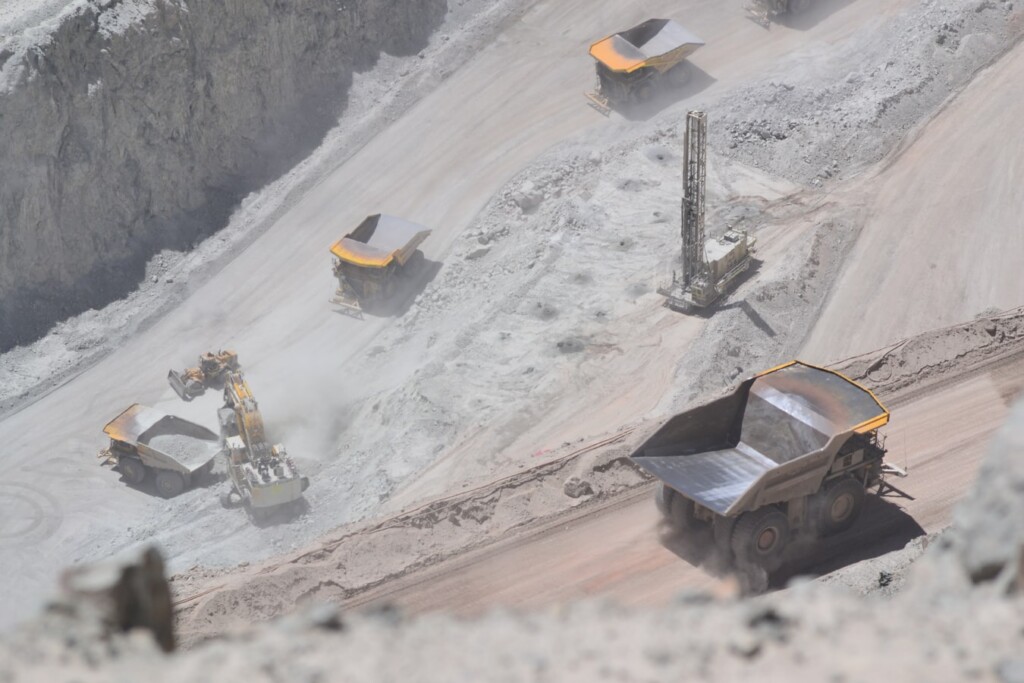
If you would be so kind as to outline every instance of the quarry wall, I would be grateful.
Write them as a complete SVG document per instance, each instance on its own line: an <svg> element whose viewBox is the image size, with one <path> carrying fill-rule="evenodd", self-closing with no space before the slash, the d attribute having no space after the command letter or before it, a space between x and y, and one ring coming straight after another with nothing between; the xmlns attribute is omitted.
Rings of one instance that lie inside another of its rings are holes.
<svg viewBox="0 0 1024 683"><path fill-rule="evenodd" d="M280 175L311 151L343 111L353 75L372 66L382 52L399 56L417 54L447 13L447 0L77 0L46 24L0 39L0 352L35 339L59 320L124 296L143 278L147 259L162 249L185 249L222 226L241 197Z"/></svg>

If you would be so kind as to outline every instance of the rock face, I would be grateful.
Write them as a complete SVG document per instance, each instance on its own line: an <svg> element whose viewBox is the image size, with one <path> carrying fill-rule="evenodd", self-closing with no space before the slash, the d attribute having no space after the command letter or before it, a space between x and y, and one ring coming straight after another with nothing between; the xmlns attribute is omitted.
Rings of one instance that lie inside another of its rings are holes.
<svg viewBox="0 0 1024 683"><path fill-rule="evenodd" d="M342 111L353 74L372 65L382 52L405 56L418 52L446 14L446 0L297 0L292 2L232 0L80 0L49 27L0 40L0 351L36 338L58 320L125 295L142 279L146 260L162 248L183 249L222 226L238 199L285 171L314 147Z"/></svg>

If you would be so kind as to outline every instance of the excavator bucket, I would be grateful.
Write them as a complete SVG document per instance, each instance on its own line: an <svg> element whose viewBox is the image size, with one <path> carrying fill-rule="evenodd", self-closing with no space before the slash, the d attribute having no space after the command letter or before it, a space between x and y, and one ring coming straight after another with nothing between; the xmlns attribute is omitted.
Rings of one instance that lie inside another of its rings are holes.
<svg viewBox="0 0 1024 683"><path fill-rule="evenodd" d="M178 372L172 369L168 373L167 379L171 387L180 398L186 402L205 393L205 386L201 383Z"/></svg>

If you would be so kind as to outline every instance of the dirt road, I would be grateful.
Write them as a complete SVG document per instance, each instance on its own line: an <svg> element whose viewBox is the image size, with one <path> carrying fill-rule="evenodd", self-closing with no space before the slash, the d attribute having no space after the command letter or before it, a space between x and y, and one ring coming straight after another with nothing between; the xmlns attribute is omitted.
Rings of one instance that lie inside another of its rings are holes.
<svg viewBox="0 0 1024 683"><path fill-rule="evenodd" d="M368 213L385 210L434 227L434 234L425 246L428 259L442 262L451 244L493 194L513 173L554 143L590 127L630 125L617 117L607 122L583 104L581 92L593 79L586 46L595 37L655 14L686 15L687 25L709 43L693 61L706 75L707 93L753 76L809 41L835 41L907 3L878 0L825 3L796 27L765 31L745 19L739 3L595 2L588 0L535 1L476 58L454 70L440 87L323 180L213 278L197 287L188 301L138 335L114 355L0 423L6 477L0 492L4 512L0 569L9 579L0 593L6 623L30 612L53 584L57 568L79 560L108 555L145 538L159 541L171 556L171 568L180 569L198 561L214 564L281 552L347 519L353 508L320 509L316 517L297 526L257 529L241 516L224 516L211 491L193 491L169 503L126 487L113 474L94 465L104 423L134 401L154 404L208 424L214 422L215 395L184 406L173 397L163 380L167 367L182 367L203 350L231 345L240 351L247 373L266 405L314 406L328 414L339 414L366 389L346 383L345 360L368 345L389 320L356 321L333 314L325 301L333 289L326 246ZM398 382L424 362L420 358L406 367L388 369L387 381ZM332 453L322 467L332 467Z"/></svg>
<svg viewBox="0 0 1024 683"><path fill-rule="evenodd" d="M685 547L681 540L666 534L652 500L651 486L611 499L604 507L570 513L543 526L494 545L386 583L345 603L349 607L392 603L412 612L443 610L467 614L494 607L540 607L585 597L603 596L628 604L653 604L668 600L683 590L723 587L723 582L699 566L701 550ZM1024 353L1011 360L940 386L936 391L890 405L893 420L885 430L890 462L908 468L910 476L894 482L915 499L909 500L893 495L869 502L863 517L850 532L825 543L821 549L797 556L784 572L815 574L896 549L918 534L939 530L950 523L953 504L969 489L993 431L1004 422L1011 399L1024 388Z"/></svg>
<svg viewBox="0 0 1024 683"><path fill-rule="evenodd" d="M1020 209L1024 200L1024 187L1020 182L1024 153L1024 130L1014 123L1021 102L1014 86L1024 78L1024 45L1019 46L978 78L914 136L908 139L890 164L848 190L845 201L869 206L869 217L845 269L804 349L804 356L820 363L852 355L932 328L967 320L991 308L1004 309L1024 303L1024 232L1021 228Z"/></svg>

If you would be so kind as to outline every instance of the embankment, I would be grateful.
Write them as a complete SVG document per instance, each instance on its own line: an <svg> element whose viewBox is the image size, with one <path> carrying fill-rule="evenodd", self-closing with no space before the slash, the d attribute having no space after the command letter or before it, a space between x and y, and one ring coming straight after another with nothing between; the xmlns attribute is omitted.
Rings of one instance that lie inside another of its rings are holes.
<svg viewBox="0 0 1024 683"><path fill-rule="evenodd" d="M126 295L144 277L146 260L162 249L185 249L222 226L241 197L283 173L315 147L346 105L346 95L355 73L371 68L381 54L412 55L423 49L447 12L446 0L348 0L342 4L325 0L88 0L78 0L44 25L0 39L0 351L34 340L59 320Z"/></svg>

